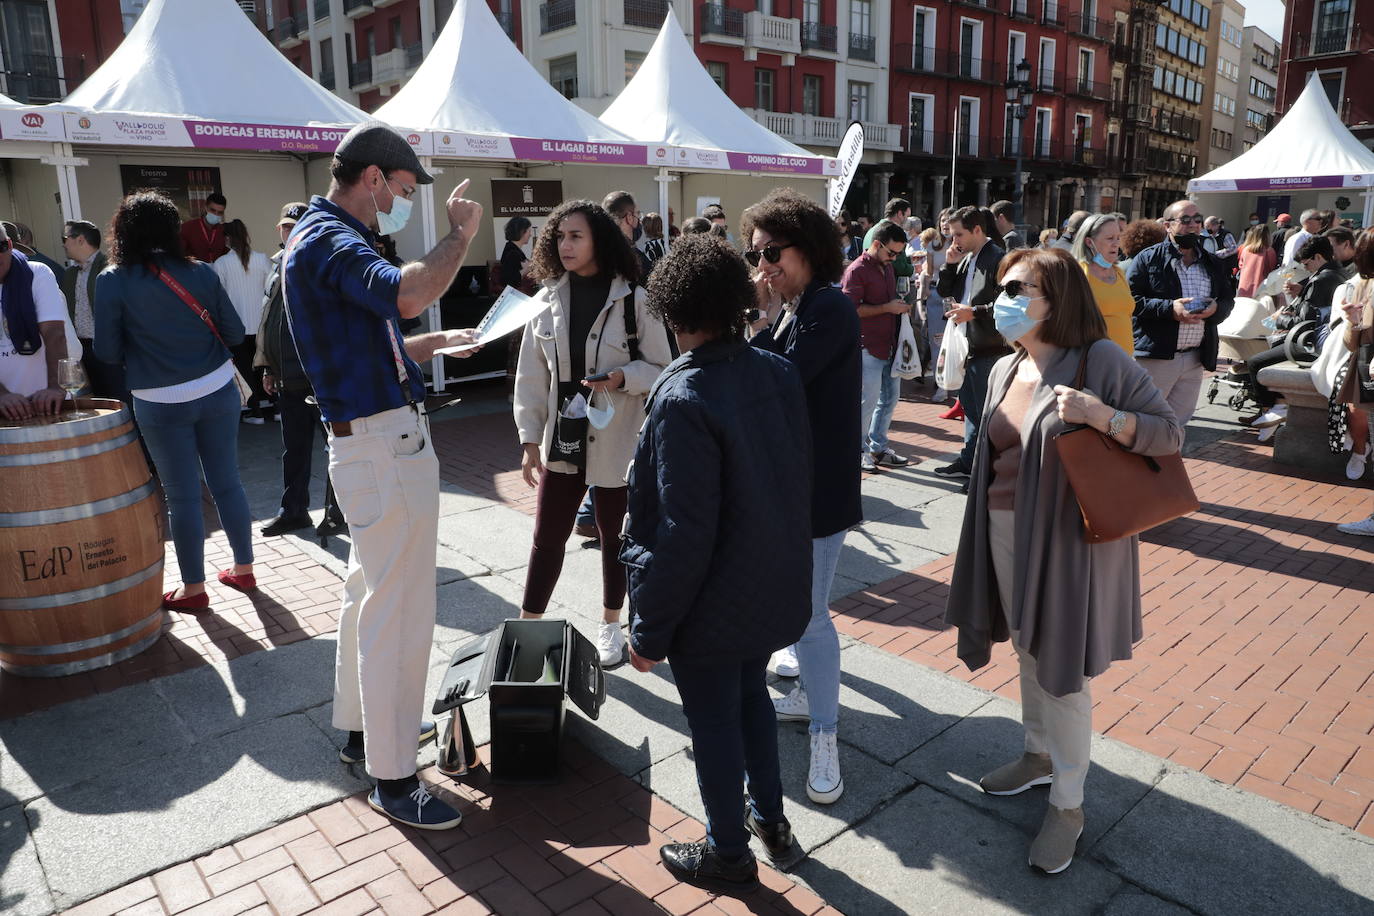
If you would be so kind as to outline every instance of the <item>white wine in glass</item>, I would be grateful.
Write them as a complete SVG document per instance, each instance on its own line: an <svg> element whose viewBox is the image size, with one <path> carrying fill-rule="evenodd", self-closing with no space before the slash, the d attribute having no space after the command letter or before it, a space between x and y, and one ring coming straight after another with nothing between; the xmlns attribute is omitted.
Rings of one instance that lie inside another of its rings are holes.
<svg viewBox="0 0 1374 916"><path fill-rule="evenodd" d="M80 359L64 358L59 361L59 384L72 398L74 410L71 419L82 418L86 416L85 412L76 407L76 397L78 392L86 386L87 382L86 372Z"/></svg>

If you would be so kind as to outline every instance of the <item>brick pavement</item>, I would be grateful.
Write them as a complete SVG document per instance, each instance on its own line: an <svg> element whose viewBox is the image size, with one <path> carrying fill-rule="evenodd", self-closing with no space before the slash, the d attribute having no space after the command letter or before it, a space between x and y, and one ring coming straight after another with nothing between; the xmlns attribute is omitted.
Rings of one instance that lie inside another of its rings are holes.
<svg viewBox="0 0 1374 916"><path fill-rule="evenodd" d="M674 881L658 863L657 849L662 843L702 841L705 828L573 742L564 747L565 775L558 786L499 786L490 784L484 767L457 784L431 772L424 773L465 816L460 828L430 833L396 826L371 810L360 793L188 862L178 864L68 910L72 916L106 916L110 914L183 914L189 916L241 913L288 916L309 912L339 916L379 912L392 916L429 913L606 916L645 914L758 914L762 916L839 916L815 894L766 866L759 868L763 889L746 902L712 895Z"/></svg>
<svg viewBox="0 0 1374 916"><path fill-rule="evenodd" d="M1339 480L1300 475L1271 463L1269 449L1242 431L1201 448L1186 464L1203 506L1200 512L1148 533L1141 545L1144 638L1131 661L1119 663L1093 681L1095 730L1261 795L1374 836L1374 579L1370 572L1374 542L1336 533L1334 525L1367 513L1371 492ZM1019 700L1016 663L1008 645L997 646L990 666L971 674L956 657L956 635L942 620L954 558L947 557L837 601L833 610L838 629L863 641ZM949 439L947 421L939 421L934 405L903 402L893 436L921 455Z"/></svg>

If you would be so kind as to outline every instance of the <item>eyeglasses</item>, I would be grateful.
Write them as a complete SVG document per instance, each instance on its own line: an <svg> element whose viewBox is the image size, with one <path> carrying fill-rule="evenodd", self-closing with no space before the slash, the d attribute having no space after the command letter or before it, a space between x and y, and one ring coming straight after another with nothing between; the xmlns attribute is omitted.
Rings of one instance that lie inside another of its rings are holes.
<svg viewBox="0 0 1374 916"><path fill-rule="evenodd" d="M400 187L403 195L406 199L410 199L418 189L414 186L407 186L398 180L389 177L385 179L388 183L394 180Z"/></svg>
<svg viewBox="0 0 1374 916"><path fill-rule="evenodd" d="M794 246L794 243L770 243L760 250L750 249L745 251L744 256L749 265L757 268L761 258L771 264L779 263L783 250Z"/></svg>
<svg viewBox="0 0 1374 916"><path fill-rule="evenodd" d="M905 246L901 246L896 249L891 248L887 248L888 252L894 257L898 257L905 253Z"/></svg>
<svg viewBox="0 0 1374 916"><path fill-rule="evenodd" d="M1175 217L1172 221L1184 224L1202 224L1204 220L1203 216L1198 215Z"/></svg>

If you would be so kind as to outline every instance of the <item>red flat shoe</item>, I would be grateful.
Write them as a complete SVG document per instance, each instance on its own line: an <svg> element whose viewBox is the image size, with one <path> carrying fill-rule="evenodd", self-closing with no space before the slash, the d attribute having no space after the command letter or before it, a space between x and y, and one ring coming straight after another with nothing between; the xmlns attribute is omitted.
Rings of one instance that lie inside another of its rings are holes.
<svg viewBox="0 0 1374 916"><path fill-rule="evenodd" d="M162 607L167 610L178 611L196 611L209 609L210 604L208 592L175 598L175 589L162 595Z"/></svg>
<svg viewBox="0 0 1374 916"><path fill-rule="evenodd" d="M965 419L965 414L962 406L956 398L955 404L939 416L943 419L954 420Z"/></svg>
<svg viewBox="0 0 1374 916"><path fill-rule="evenodd" d="M228 587L243 592L253 591L257 588L255 576L253 573L235 575L228 571L219 571L218 580Z"/></svg>

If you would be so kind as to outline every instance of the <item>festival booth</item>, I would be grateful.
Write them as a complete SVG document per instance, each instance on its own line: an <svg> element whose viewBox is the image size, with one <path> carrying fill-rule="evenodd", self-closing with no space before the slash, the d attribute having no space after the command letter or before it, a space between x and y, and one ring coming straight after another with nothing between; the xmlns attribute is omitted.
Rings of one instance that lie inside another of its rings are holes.
<svg viewBox="0 0 1374 916"><path fill-rule="evenodd" d="M74 211L103 226L124 194L136 188L155 188L169 195L188 218L201 215L207 195L218 192L228 197L228 216L245 221L257 250L274 251L278 243L276 225L282 204L324 191L327 186L327 156L350 127L367 116L293 67L255 27L233 0L152 0L114 53L64 101L46 108L59 112L67 150L76 158ZM213 36L213 64L207 57L207 44L194 36Z"/></svg>
<svg viewBox="0 0 1374 916"><path fill-rule="evenodd" d="M1205 214L1223 215L1229 227L1245 228L1249 213L1259 213L1262 219L1269 220L1282 211L1292 214L1295 224L1301 211L1308 208L1335 210L1338 219L1348 217L1364 228L1374 225L1374 154L1343 125L1315 74L1288 112L1255 146L1232 161L1188 183L1188 192Z"/></svg>
<svg viewBox="0 0 1374 916"><path fill-rule="evenodd" d="M692 49L675 15L668 15L652 47L633 78L600 117L604 124L650 146L650 164L657 167L658 208L665 218L671 205L679 223L700 213L706 203L720 202L733 222L743 209L783 183L823 202L826 179L839 173L839 160L816 155L778 136L748 116L717 86ZM669 184L677 182L677 194L669 194Z"/></svg>
<svg viewBox="0 0 1374 916"><path fill-rule="evenodd" d="M80 160L75 160L68 144L60 108L53 106L29 106L0 95L0 168L5 174L0 186L0 213L7 219L25 223L33 229L38 248L48 253L60 252L63 221L80 215L74 167Z"/></svg>

